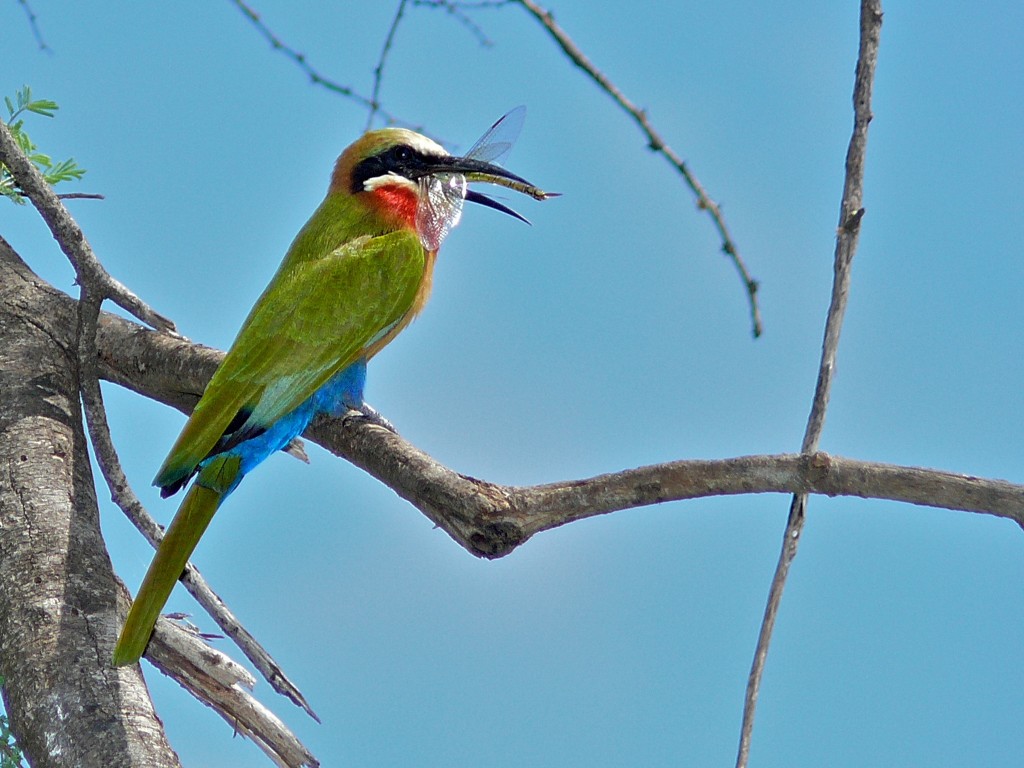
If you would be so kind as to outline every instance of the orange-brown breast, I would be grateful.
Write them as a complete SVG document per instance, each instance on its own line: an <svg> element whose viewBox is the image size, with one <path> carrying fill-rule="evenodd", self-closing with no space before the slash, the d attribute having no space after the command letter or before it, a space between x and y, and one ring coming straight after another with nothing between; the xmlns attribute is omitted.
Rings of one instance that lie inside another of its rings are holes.
<svg viewBox="0 0 1024 768"><path fill-rule="evenodd" d="M424 272L412 305L408 311L388 333L369 347L366 353L366 360L370 359L400 333L423 310L431 294L433 269L436 259L437 251L427 251L425 257Z"/></svg>

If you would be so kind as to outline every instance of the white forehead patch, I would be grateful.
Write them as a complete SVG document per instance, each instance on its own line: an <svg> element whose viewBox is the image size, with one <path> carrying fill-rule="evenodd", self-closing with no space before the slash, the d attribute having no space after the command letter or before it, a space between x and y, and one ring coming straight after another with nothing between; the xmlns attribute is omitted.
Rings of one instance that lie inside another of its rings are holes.
<svg viewBox="0 0 1024 768"><path fill-rule="evenodd" d="M363 184L363 189L369 193L380 187L390 185L395 186L404 186L416 191L418 187L417 183L392 171L382 175L369 178Z"/></svg>

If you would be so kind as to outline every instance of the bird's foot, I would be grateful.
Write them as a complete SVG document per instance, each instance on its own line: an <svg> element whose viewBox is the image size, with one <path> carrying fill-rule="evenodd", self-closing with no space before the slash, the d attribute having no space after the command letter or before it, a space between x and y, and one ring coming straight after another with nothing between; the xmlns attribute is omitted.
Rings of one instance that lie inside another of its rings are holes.
<svg viewBox="0 0 1024 768"><path fill-rule="evenodd" d="M364 402L357 408L350 408L347 414L348 417L356 416L361 418L369 423L383 428L393 433L397 434L397 430L392 423L379 413L375 408Z"/></svg>

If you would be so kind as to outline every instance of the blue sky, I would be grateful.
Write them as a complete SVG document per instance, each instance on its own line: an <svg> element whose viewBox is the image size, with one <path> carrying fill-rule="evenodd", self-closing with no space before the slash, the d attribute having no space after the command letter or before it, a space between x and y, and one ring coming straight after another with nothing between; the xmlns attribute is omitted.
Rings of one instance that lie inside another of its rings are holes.
<svg viewBox="0 0 1024 768"><path fill-rule="evenodd" d="M529 484L596 474L649 462L798 450L813 387L829 290L857 40L856 2L598 4L566 0L551 5L563 27L649 117L721 204L761 292L766 334L753 342L740 284L687 190L626 120L516 7L474 14L495 44L487 49L445 13L412 7L399 33L381 93L388 109L462 150L510 107L527 103L530 115L508 167L565 197L545 204L511 199L534 226L474 207L443 247L428 311L371 365L367 396L407 438L456 470L497 482ZM328 766L633 766L732 764L747 673L789 503L782 495L704 500L626 511L543 534L499 562L476 561L384 486L313 446L311 467L281 454L247 479L218 516L195 556L201 571L297 681L324 723L319 726L261 684L259 692ZM848 456L1022 481L1020 262L1024 8L1018 3L887 3L868 155L863 232L822 449ZM75 201L72 209L107 268L197 341L225 348L297 231L322 198L334 158L366 125L362 108L316 87L270 47L231 3L32 3L51 53L39 52L18 2L0 2L5 94L25 84L62 105L57 120L34 119L29 132L52 155L73 156L90 171L78 189L106 194L105 202ZM1024 711L1024 538L1007 520L872 501L814 498L768 660L751 765L1008 765L1019 760L1019 720ZM366 93L395 3L299 4L257 0L266 22L328 76ZM108 386L112 426L127 472L155 517L168 522L175 508L147 486L183 421L173 411ZM147 666L147 678L173 743L187 765L267 765L218 718ZM33 210L0 206L0 231L42 276L71 291L71 273ZM118 574L135 590L152 553L109 503L102 519ZM169 608L197 611L183 591Z"/></svg>

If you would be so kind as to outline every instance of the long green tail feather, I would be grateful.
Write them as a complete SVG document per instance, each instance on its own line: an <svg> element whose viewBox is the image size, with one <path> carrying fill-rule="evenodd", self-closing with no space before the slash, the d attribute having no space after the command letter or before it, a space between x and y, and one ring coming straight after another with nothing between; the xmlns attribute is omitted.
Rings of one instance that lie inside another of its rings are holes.
<svg viewBox="0 0 1024 768"><path fill-rule="evenodd" d="M197 482L189 490L163 539L133 604L113 654L114 667L136 663L143 655L158 617L197 544L213 517L223 498L221 491L205 487Z"/></svg>

